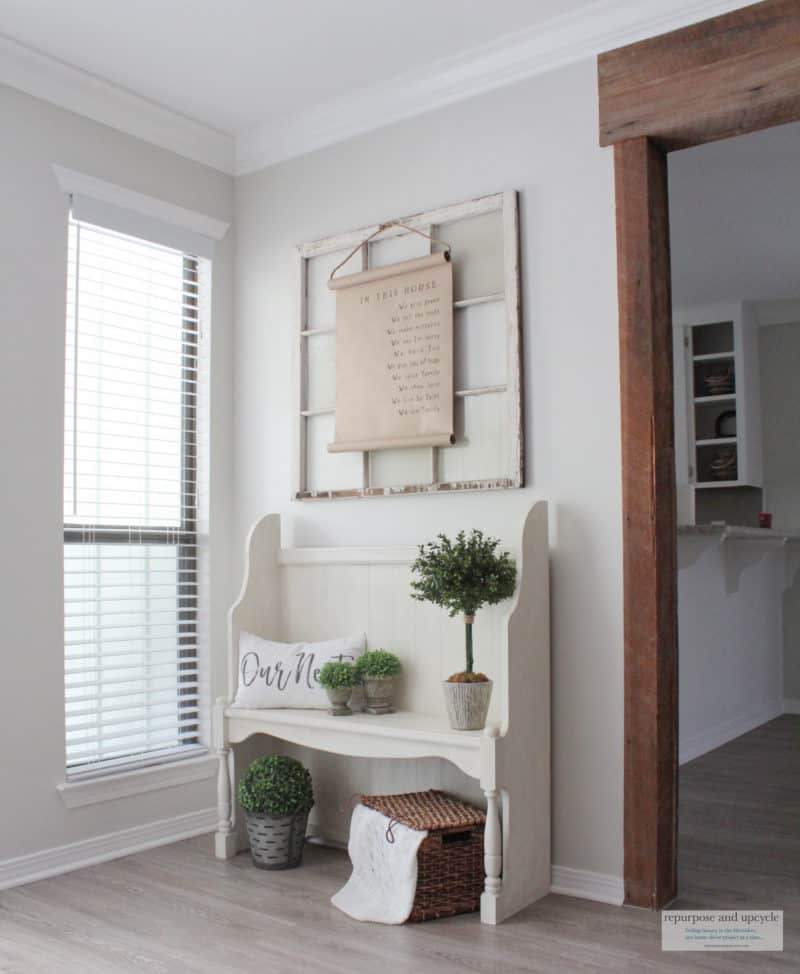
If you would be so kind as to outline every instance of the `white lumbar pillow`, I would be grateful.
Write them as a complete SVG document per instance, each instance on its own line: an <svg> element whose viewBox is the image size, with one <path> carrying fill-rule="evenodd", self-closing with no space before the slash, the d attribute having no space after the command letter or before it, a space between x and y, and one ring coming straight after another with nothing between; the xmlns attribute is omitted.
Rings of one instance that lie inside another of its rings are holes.
<svg viewBox="0 0 800 974"><path fill-rule="evenodd" d="M327 709L330 705L324 689L319 682L319 671L327 661L353 661L365 652L367 637L363 634L316 643L283 643L266 640L247 632L241 632L239 642L238 688L233 706L247 709L270 708Z"/></svg>

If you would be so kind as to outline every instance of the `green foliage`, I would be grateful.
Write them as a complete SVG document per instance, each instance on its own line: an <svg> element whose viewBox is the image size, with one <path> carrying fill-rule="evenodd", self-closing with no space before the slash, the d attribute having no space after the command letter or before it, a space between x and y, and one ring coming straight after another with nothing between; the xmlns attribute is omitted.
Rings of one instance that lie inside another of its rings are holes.
<svg viewBox="0 0 800 974"><path fill-rule="evenodd" d="M355 664L347 661L329 661L322 666L319 676L319 682L325 688L333 690L355 687L362 682Z"/></svg>
<svg viewBox="0 0 800 974"><path fill-rule="evenodd" d="M510 597L514 592L516 581L516 565L507 552L498 553L499 539L485 538L480 530L472 530L469 535L460 530L453 542L445 534L439 534L436 541L421 545L411 571L419 577L412 579L412 597L420 601L428 601L446 609L451 617L460 614L470 618L484 605L494 605ZM473 673L472 619L466 622L466 673Z"/></svg>
<svg viewBox="0 0 800 974"><path fill-rule="evenodd" d="M468 535L460 530L453 542L445 534L439 534L436 541L419 546L419 554L412 567L418 578L412 580L412 597L418 600L431 602L448 610L450 617L460 613L471 616L483 605L493 605L505 600L513 594L516 582L516 565L507 552L498 553L499 539L485 537L481 531L474 530Z"/></svg>
<svg viewBox="0 0 800 974"><path fill-rule="evenodd" d="M402 664L399 658L393 653L380 649L365 652L355 663L360 679L370 678L375 679L381 679L395 677L401 672Z"/></svg>
<svg viewBox="0 0 800 974"><path fill-rule="evenodd" d="M290 815L301 809L310 809L314 803L311 774L299 761L285 756L272 755L255 760L242 776L238 791L239 803L249 813L280 817Z"/></svg>

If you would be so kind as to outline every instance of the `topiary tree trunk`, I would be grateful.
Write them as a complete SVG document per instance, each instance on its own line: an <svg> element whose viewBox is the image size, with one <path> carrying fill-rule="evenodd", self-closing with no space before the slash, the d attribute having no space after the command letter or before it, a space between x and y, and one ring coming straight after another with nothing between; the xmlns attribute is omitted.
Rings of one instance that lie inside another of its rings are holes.
<svg viewBox="0 0 800 974"><path fill-rule="evenodd" d="M465 614L464 618L466 637L466 673L473 673L474 669L473 642L473 632L474 614Z"/></svg>

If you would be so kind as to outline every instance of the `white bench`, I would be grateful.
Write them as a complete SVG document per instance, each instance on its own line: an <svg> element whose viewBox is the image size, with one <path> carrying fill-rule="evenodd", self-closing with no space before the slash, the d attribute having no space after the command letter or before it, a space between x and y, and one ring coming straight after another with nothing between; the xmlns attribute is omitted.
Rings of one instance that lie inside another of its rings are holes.
<svg viewBox="0 0 800 974"><path fill-rule="evenodd" d="M279 515L268 515L255 524L248 537L246 574L240 597L229 613L228 673L230 696L218 699L214 712L214 743L220 757L216 853L219 858L232 858L242 845L242 830L237 827L234 797L237 777L234 746L259 733L325 752L354 757L397 759L442 758L479 783L486 800L485 865L486 881L481 903L481 921L497 924L547 893L550 887L550 686L547 504L539 502L528 512L518 544L510 547L519 568L516 596L500 606L479 610L475 625L476 667L496 681L486 731L465 732L449 729L440 681L464 666L464 627L460 619L449 619L445 611L410 598L410 565L417 553L414 547L281 549ZM230 708L237 683L239 633L244 630L282 641L315 641L361 631L367 632L368 647L385 647L399 654L405 667L397 695L398 712L392 715L335 717L322 710L246 710Z"/></svg>

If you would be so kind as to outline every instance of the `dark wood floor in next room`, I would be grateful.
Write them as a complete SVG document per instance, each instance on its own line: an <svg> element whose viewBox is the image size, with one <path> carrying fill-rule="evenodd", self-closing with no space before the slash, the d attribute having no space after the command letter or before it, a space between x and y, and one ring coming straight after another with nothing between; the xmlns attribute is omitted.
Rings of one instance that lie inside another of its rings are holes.
<svg viewBox="0 0 800 974"><path fill-rule="evenodd" d="M253 869L246 853L227 863L213 859L209 837L175 844L0 893L0 971L4 974L206 974L452 974L539 974L673 972L786 972L800 969L800 717L784 716L681 768L681 897L674 906L780 908L785 911L785 951L781 954L663 954L660 950L660 922L658 914L551 895L498 928L482 926L475 915L401 927L360 924L339 913L328 901L348 875L348 860L342 852L310 846L303 869L273 874Z"/></svg>

